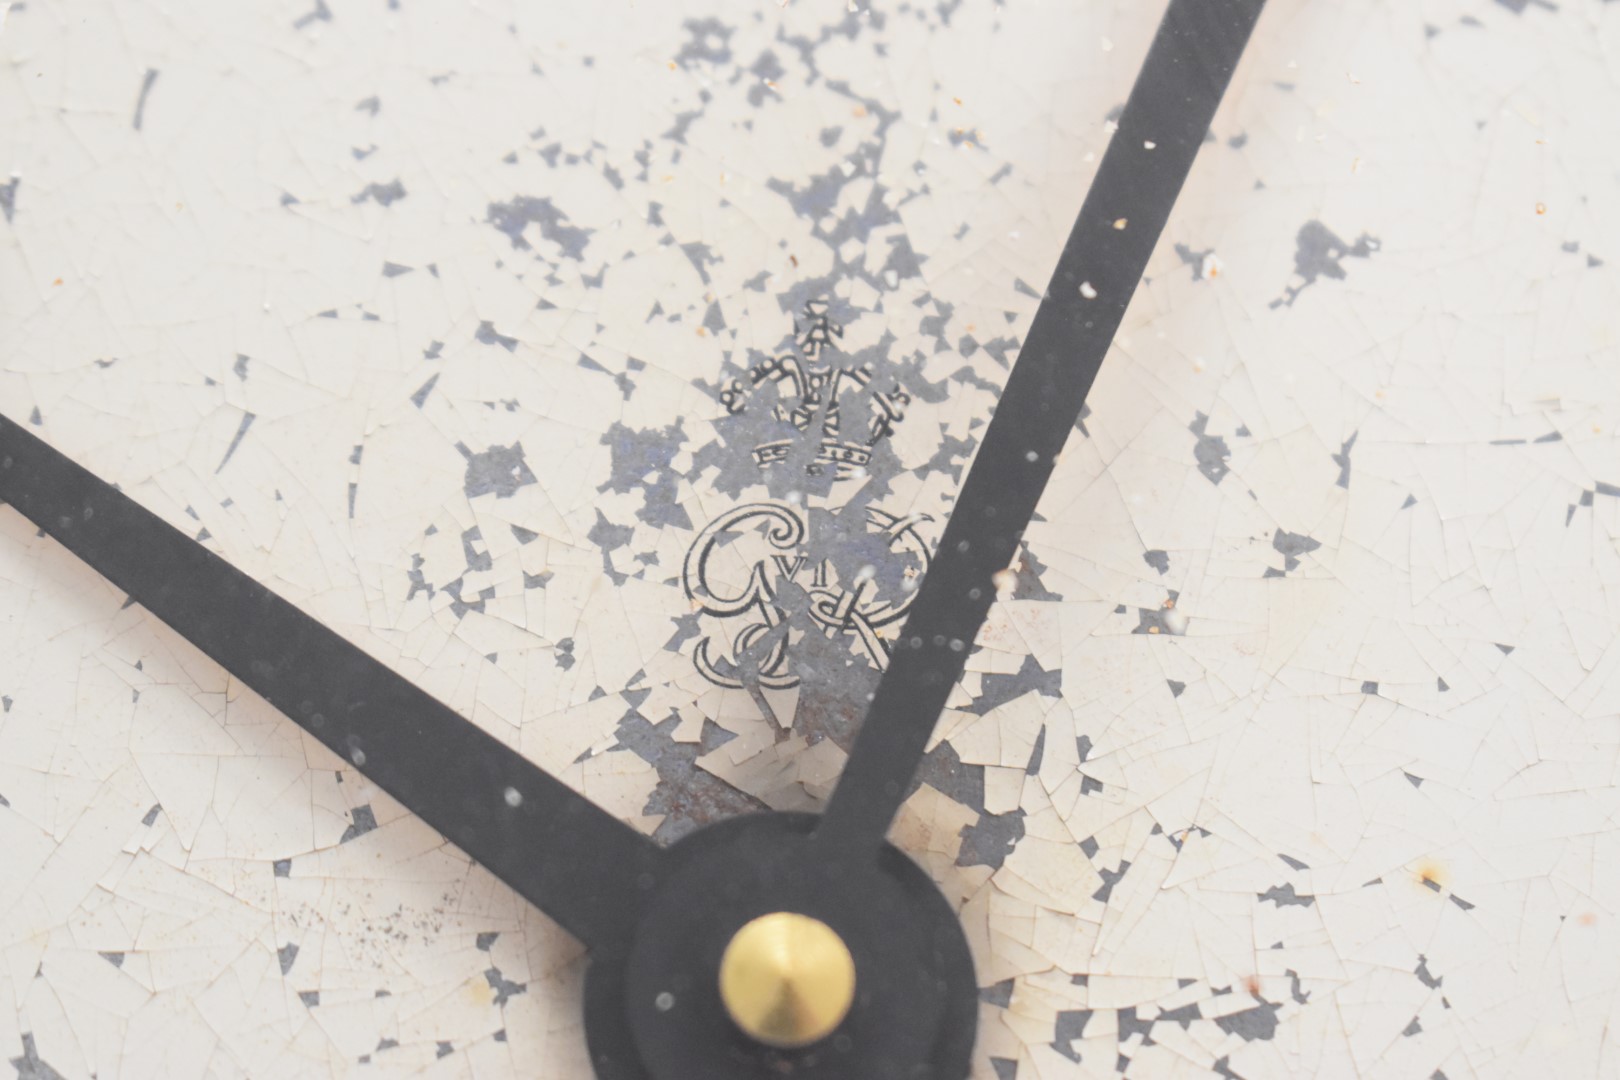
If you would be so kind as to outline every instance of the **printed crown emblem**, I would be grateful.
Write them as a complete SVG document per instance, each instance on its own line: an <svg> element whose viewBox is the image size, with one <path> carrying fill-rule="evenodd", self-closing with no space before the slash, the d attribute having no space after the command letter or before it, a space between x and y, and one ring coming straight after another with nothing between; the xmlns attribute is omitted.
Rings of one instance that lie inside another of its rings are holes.
<svg viewBox="0 0 1620 1080"><path fill-rule="evenodd" d="M831 319L827 300L807 301L801 319L795 319L796 352L764 359L748 370L748 388L734 378L719 397L730 416L747 412L748 397L769 381L775 384L777 398L770 415L793 426L800 435L768 441L751 449L754 460L761 469L789 460L796 446L803 447L807 438L817 439L813 457L805 466L808 474L819 475L832 466L837 480L853 476L870 462L874 446L893 432L911 398L898 384L886 390L874 385L872 365L843 363L837 345L845 328ZM865 405L865 417L846 422L845 407Z"/></svg>

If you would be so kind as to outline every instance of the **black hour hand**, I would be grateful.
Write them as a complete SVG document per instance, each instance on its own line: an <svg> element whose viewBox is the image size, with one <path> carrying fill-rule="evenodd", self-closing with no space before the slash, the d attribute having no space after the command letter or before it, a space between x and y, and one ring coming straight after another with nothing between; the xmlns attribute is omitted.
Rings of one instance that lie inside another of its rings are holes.
<svg viewBox="0 0 1620 1080"><path fill-rule="evenodd" d="M611 946L624 942L633 928L642 894L657 884L665 862L662 849L343 638L4 417L0 417L0 498L375 782L589 946Z"/></svg>

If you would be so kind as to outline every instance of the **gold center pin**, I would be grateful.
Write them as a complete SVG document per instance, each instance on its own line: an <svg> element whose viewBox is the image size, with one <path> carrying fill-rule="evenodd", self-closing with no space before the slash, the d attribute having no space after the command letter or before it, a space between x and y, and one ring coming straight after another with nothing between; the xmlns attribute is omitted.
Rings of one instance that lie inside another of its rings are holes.
<svg viewBox="0 0 1620 1080"><path fill-rule="evenodd" d="M842 1021L853 1003L856 979L855 964L847 946L831 928L817 919L791 912L776 912L751 920L735 934L722 956L719 979L721 996L728 1013L740 1029L759 1042L782 1049L802 1048L827 1037Z"/></svg>

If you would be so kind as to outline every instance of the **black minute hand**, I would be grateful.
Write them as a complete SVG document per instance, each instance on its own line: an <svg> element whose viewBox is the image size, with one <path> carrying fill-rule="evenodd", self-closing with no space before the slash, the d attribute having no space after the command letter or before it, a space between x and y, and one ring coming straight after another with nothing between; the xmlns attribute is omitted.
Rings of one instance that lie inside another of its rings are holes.
<svg viewBox="0 0 1620 1080"><path fill-rule="evenodd" d="M1265 0L1171 0L1011 373L889 665L851 750L851 755L818 828L818 838L856 847L880 843L900 805L951 689L963 672L966 656L996 594L992 576L1009 565L1151 254L1263 6Z"/></svg>
<svg viewBox="0 0 1620 1080"><path fill-rule="evenodd" d="M0 501L6 502L313 735L591 947L627 940L638 911L640 893L654 885L663 865L663 850L402 677L12 422L0 416Z"/></svg>

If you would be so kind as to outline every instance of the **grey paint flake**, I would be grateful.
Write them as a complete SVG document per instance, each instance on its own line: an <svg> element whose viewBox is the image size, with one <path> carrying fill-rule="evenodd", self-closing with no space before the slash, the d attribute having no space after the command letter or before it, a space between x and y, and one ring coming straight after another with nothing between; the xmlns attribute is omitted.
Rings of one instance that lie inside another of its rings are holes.
<svg viewBox="0 0 1620 1080"><path fill-rule="evenodd" d="M981 694L967 706L967 710L982 716L1001 705L1032 692L1054 698L1062 696L1062 674L1060 670L1046 671L1033 656L1025 656L1017 673L1006 675L985 675L981 681Z"/></svg>
<svg viewBox="0 0 1620 1080"><path fill-rule="evenodd" d="M1194 456L1199 470L1211 483L1218 484L1230 471L1228 463L1231 453L1223 437L1206 434L1210 417L1199 411L1188 428L1197 438L1194 448Z"/></svg>
<svg viewBox="0 0 1620 1080"><path fill-rule="evenodd" d="M1309 907L1315 905L1315 897L1308 894L1297 894L1293 885L1289 883L1279 886L1275 886L1258 895L1260 902L1271 902L1279 908L1291 906Z"/></svg>
<svg viewBox="0 0 1620 1080"><path fill-rule="evenodd" d="M734 29L715 17L686 19L682 26L688 37L674 57L674 61L678 66L686 68L701 64L716 66L725 65L732 60L732 52L729 45Z"/></svg>
<svg viewBox="0 0 1620 1080"><path fill-rule="evenodd" d="M10 1064L16 1069L18 1080L67 1080L63 1075L41 1060L36 1047L35 1037L31 1032L21 1033L22 1053L20 1057L10 1058Z"/></svg>
<svg viewBox="0 0 1620 1080"><path fill-rule="evenodd" d="M1351 466L1350 453L1360 432L1353 432L1350 436L1341 446L1340 451L1332 456L1332 460L1341 468L1336 483L1338 487L1348 489L1350 485Z"/></svg>
<svg viewBox="0 0 1620 1080"><path fill-rule="evenodd" d="M695 765L698 757L722 746L731 737L712 722L705 721L700 744L676 743L672 736L680 717L672 716L655 725L631 708L618 725L616 750L629 750L656 768L660 781L641 812L666 815L654 838L669 843L712 821L768 809L761 803Z"/></svg>
<svg viewBox="0 0 1620 1080"><path fill-rule="evenodd" d="M1025 834L1025 811L1019 809L1003 814L982 813L978 822L961 830L962 843L957 860L957 866L987 866L998 869Z"/></svg>
<svg viewBox="0 0 1620 1080"><path fill-rule="evenodd" d="M1270 1040L1275 1036L1281 1004L1263 1002L1252 1009L1217 1018L1215 1022L1223 1031L1240 1036L1245 1042L1257 1040Z"/></svg>
<svg viewBox="0 0 1620 1080"><path fill-rule="evenodd" d="M508 352L514 352L519 342L516 338L500 334L495 328L492 322L486 320L481 322L474 335L475 339L481 343L500 346Z"/></svg>
<svg viewBox="0 0 1620 1080"><path fill-rule="evenodd" d="M677 417L674 423L664 428L636 431L616 422L599 440L613 451L611 477L597 490L624 493L639 489L644 493L644 504L637 512L638 519L654 528L675 527L690 530L693 526L690 517L678 501L678 474L672 469L672 461L689 442L682 419Z"/></svg>
<svg viewBox="0 0 1620 1080"><path fill-rule="evenodd" d="M497 1007L502 1007L512 998L527 992L527 984L515 982L506 978L498 968L491 967L484 973L487 984L495 993L493 1004Z"/></svg>
<svg viewBox="0 0 1620 1080"><path fill-rule="evenodd" d="M1074 1041L1083 1039L1085 1030L1093 1015L1093 1009L1062 1010L1055 1016L1051 1047L1064 1057L1073 1062L1080 1063L1082 1059L1080 1054L1072 1045Z"/></svg>
<svg viewBox="0 0 1620 1080"><path fill-rule="evenodd" d="M1176 243L1173 248L1177 256L1184 265L1190 268L1191 276L1194 281L1201 281L1205 280L1204 268L1206 259L1214 254L1214 249L1195 250L1187 245L1180 243Z"/></svg>
<svg viewBox="0 0 1620 1080"><path fill-rule="evenodd" d="M293 23L294 29L303 29L317 21L331 22L333 13L324 0L316 0L313 10L297 18Z"/></svg>
<svg viewBox="0 0 1620 1080"><path fill-rule="evenodd" d="M488 205L486 221L510 238L513 249L534 250L524 234L530 225L537 226L542 239L557 246L565 258L580 262L594 230L570 224L568 216L557 208L549 197L519 196L505 202L492 202Z"/></svg>
<svg viewBox="0 0 1620 1080"><path fill-rule="evenodd" d="M374 830L378 827L374 812L369 805L362 805L354 808L351 812L351 823L345 830L338 843L345 843Z"/></svg>
<svg viewBox="0 0 1620 1080"><path fill-rule="evenodd" d="M457 444L457 448L467 460L463 489L468 499L492 493L498 498L510 498L520 488L537 482L535 475L528 466L521 443L515 443L510 446L496 445L483 452L474 453L462 444Z"/></svg>
<svg viewBox="0 0 1620 1080"><path fill-rule="evenodd" d="M1317 550L1322 546L1320 542L1306 535L1294 533L1279 528L1273 534L1272 545L1273 549L1284 556L1284 572L1292 571L1298 568L1301 556Z"/></svg>
<svg viewBox="0 0 1620 1080"><path fill-rule="evenodd" d="M385 207L391 206L394 202L406 198L407 192L401 180L397 178L387 183L370 183L352 197L350 201L356 204L371 201Z"/></svg>
<svg viewBox="0 0 1620 1080"><path fill-rule="evenodd" d="M412 403L417 409L422 409L426 401L440 377L439 373L434 373L409 397Z"/></svg>
<svg viewBox="0 0 1620 1080"><path fill-rule="evenodd" d="M979 992L979 1000L983 1003L999 1008L1007 1008L1010 1004L1015 985L1015 980L1008 978L989 987L981 988Z"/></svg>
<svg viewBox="0 0 1620 1080"><path fill-rule="evenodd" d="M138 132L142 129L144 114L149 94L159 74L158 69L148 68L145 73L138 94L132 122L132 128Z"/></svg>
<svg viewBox="0 0 1620 1080"><path fill-rule="evenodd" d="M256 418L255 414L246 411L240 420L238 428L226 450L224 455L215 470L216 474L220 473L230 461Z"/></svg>
<svg viewBox="0 0 1620 1080"><path fill-rule="evenodd" d="M1294 260L1296 284L1291 283L1285 289L1284 296L1272 302L1272 307L1291 306L1301 293L1320 279L1343 280L1348 275L1343 260L1350 258L1366 259L1380 249L1380 240L1363 233L1352 243L1347 243L1318 220L1305 222L1297 234Z"/></svg>
<svg viewBox="0 0 1620 1080"><path fill-rule="evenodd" d="M1105 904L1109 901L1115 885L1123 878L1130 868L1131 862L1127 860L1121 862L1117 870L1110 870L1105 867L1099 867L1098 871L1104 882L1092 895L1092 899Z"/></svg>

